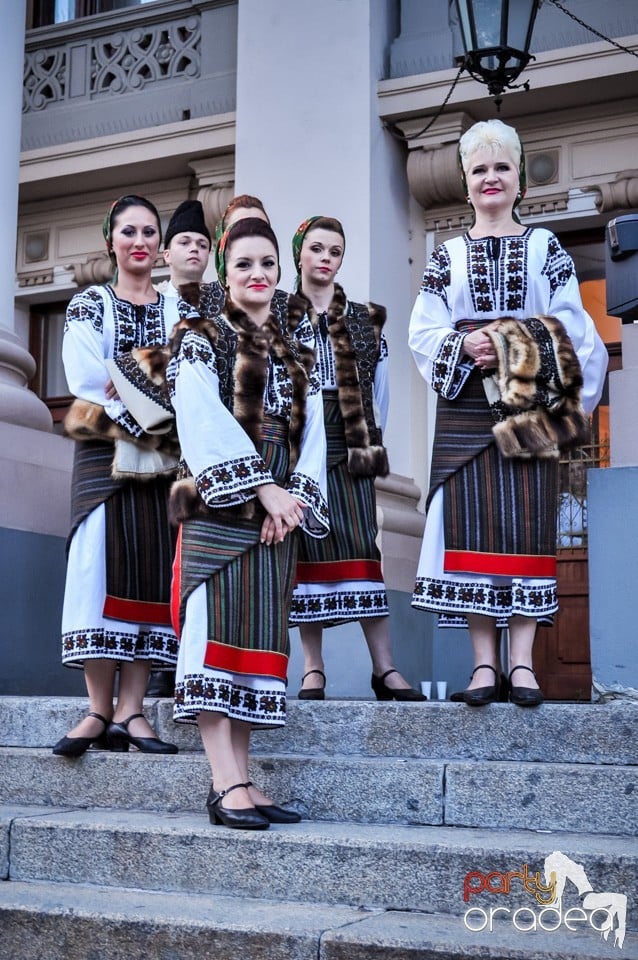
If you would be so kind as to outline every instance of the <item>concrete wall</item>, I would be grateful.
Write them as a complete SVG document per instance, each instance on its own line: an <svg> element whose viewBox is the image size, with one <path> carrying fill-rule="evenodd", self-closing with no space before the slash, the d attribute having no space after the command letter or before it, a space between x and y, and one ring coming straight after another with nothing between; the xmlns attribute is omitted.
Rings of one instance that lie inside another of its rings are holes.
<svg viewBox="0 0 638 960"><path fill-rule="evenodd" d="M638 576L638 465L592 470L588 472L588 511L591 659L594 691L603 696L616 693L638 698L638 646L636 642L636 609L633 604Z"/></svg>
<svg viewBox="0 0 638 960"><path fill-rule="evenodd" d="M69 525L69 495L73 450L72 442L56 435L0 422L0 608L3 614L0 635L0 695L80 694L84 689L81 672L64 669L60 662L60 625L65 573L65 541Z"/></svg>

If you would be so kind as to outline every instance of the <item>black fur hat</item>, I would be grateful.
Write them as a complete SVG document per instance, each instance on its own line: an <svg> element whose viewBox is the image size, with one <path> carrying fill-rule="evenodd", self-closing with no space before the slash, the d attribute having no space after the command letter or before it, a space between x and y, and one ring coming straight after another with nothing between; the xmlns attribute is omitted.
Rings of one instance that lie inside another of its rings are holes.
<svg viewBox="0 0 638 960"><path fill-rule="evenodd" d="M172 239L176 234L188 232L197 233L205 236L210 245L211 236L205 222L203 208L201 202L197 200L186 200L179 205L173 214L166 229L164 244L167 250Z"/></svg>

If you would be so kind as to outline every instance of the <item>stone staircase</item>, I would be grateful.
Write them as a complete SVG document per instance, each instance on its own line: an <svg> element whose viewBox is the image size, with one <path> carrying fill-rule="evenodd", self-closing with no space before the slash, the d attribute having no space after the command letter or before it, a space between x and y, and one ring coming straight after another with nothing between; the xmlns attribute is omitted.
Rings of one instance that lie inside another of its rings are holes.
<svg viewBox="0 0 638 960"><path fill-rule="evenodd" d="M147 701L146 712L161 737L179 743L179 755L159 757L92 750L76 761L52 756L50 746L85 713L85 702L72 698L0 698L0 879L0 960L329 960L455 960L459 958L594 960L603 957L638 960L638 705L620 701L603 704L550 703L528 711L503 703L476 710L454 703L402 704L361 701L289 702L289 723L281 730L255 733L251 777L280 801L292 800L305 818L298 824L255 833L210 826L204 806L210 775L194 728L173 725L170 701ZM570 875L582 868L601 905L627 896L627 929L622 948L600 932L610 913L594 912L568 879L559 912L534 899L534 877L543 882L544 859L556 850L571 861Z"/></svg>

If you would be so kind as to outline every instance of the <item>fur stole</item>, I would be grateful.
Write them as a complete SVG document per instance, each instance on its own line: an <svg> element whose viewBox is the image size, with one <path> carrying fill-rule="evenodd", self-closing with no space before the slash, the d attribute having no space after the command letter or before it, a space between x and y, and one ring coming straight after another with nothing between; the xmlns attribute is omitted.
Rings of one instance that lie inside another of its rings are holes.
<svg viewBox="0 0 638 960"><path fill-rule="evenodd" d="M589 440L589 421L581 405L582 372L572 344L563 324L554 317L539 316L520 321L506 317L485 329L495 347L498 363L497 371L484 379L485 391L496 421L492 431L502 455L508 458L558 458L561 451L582 445Z"/></svg>
<svg viewBox="0 0 638 960"><path fill-rule="evenodd" d="M374 369L378 360L381 331L386 319L385 307L371 303L359 310L357 315L351 316L348 312L348 302L342 287L336 283L333 298L327 313L328 329L334 355L339 407L344 421L346 443L348 450L348 469L353 476L386 476L389 472L388 454L382 443L381 431L374 419L373 391Z"/></svg>
<svg viewBox="0 0 638 960"><path fill-rule="evenodd" d="M257 447L261 444L264 413L263 400L267 384L271 353L284 364L292 386L289 437L290 452L289 473L293 472L298 459L305 422L305 400L311 372L315 362L314 350L305 346L295 338L296 330L306 314L306 303L300 298L290 294L285 322L276 313L271 313L265 324L259 328L228 300L223 316L211 319L204 317L183 320L173 332L172 349L176 354L186 330L194 330L207 338L217 353L221 399ZM208 507L199 494L193 476L184 476L174 484L171 493L171 516L175 523L198 516L213 516L253 517L257 505L254 499L238 506L222 509ZM198 309L197 284L179 290L182 297Z"/></svg>
<svg viewBox="0 0 638 960"><path fill-rule="evenodd" d="M159 434L144 433L139 437L135 437L109 417L103 406L93 402L76 398L71 405L64 419L64 431L67 436L78 441L112 441L114 445L114 456L110 474L114 480L134 479L139 480L149 480L161 475L174 474L178 464L179 448L174 432Z"/></svg>

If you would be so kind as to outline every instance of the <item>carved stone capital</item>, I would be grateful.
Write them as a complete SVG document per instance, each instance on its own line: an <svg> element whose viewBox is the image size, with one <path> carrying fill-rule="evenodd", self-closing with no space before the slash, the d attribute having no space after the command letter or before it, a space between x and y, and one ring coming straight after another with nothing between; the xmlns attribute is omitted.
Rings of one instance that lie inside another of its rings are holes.
<svg viewBox="0 0 638 960"><path fill-rule="evenodd" d="M614 181L597 185L589 188L589 191L598 191L598 196L595 201L597 209L602 213L620 209L635 209L638 205L638 169L618 172Z"/></svg>
<svg viewBox="0 0 638 960"><path fill-rule="evenodd" d="M233 185L225 184L223 185L211 185L202 187L198 192L197 198L202 204L206 224L213 238L214 237L217 225L233 195Z"/></svg>
<svg viewBox="0 0 638 960"><path fill-rule="evenodd" d="M222 154L200 160L192 160L189 164L195 175L198 187L197 199L202 203L206 224L213 237L217 224L234 192L234 154Z"/></svg>
<svg viewBox="0 0 638 960"><path fill-rule="evenodd" d="M74 280L79 287L83 287L94 284L104 284L111 280L113 276L113 268L110 260L106 255L101 255L90 259L85 263L75 263L68 266L73 272Z"/></svg>
<svg viewBox="0 0 638 960"><path fill-rule="evenodd" d="M456 144L448 144L436 150L418 149L410 151L407 160L407 177L411 192L419 204L426 210L433 206L455 203L464 199L461 181L458 168Z"/></svg>

